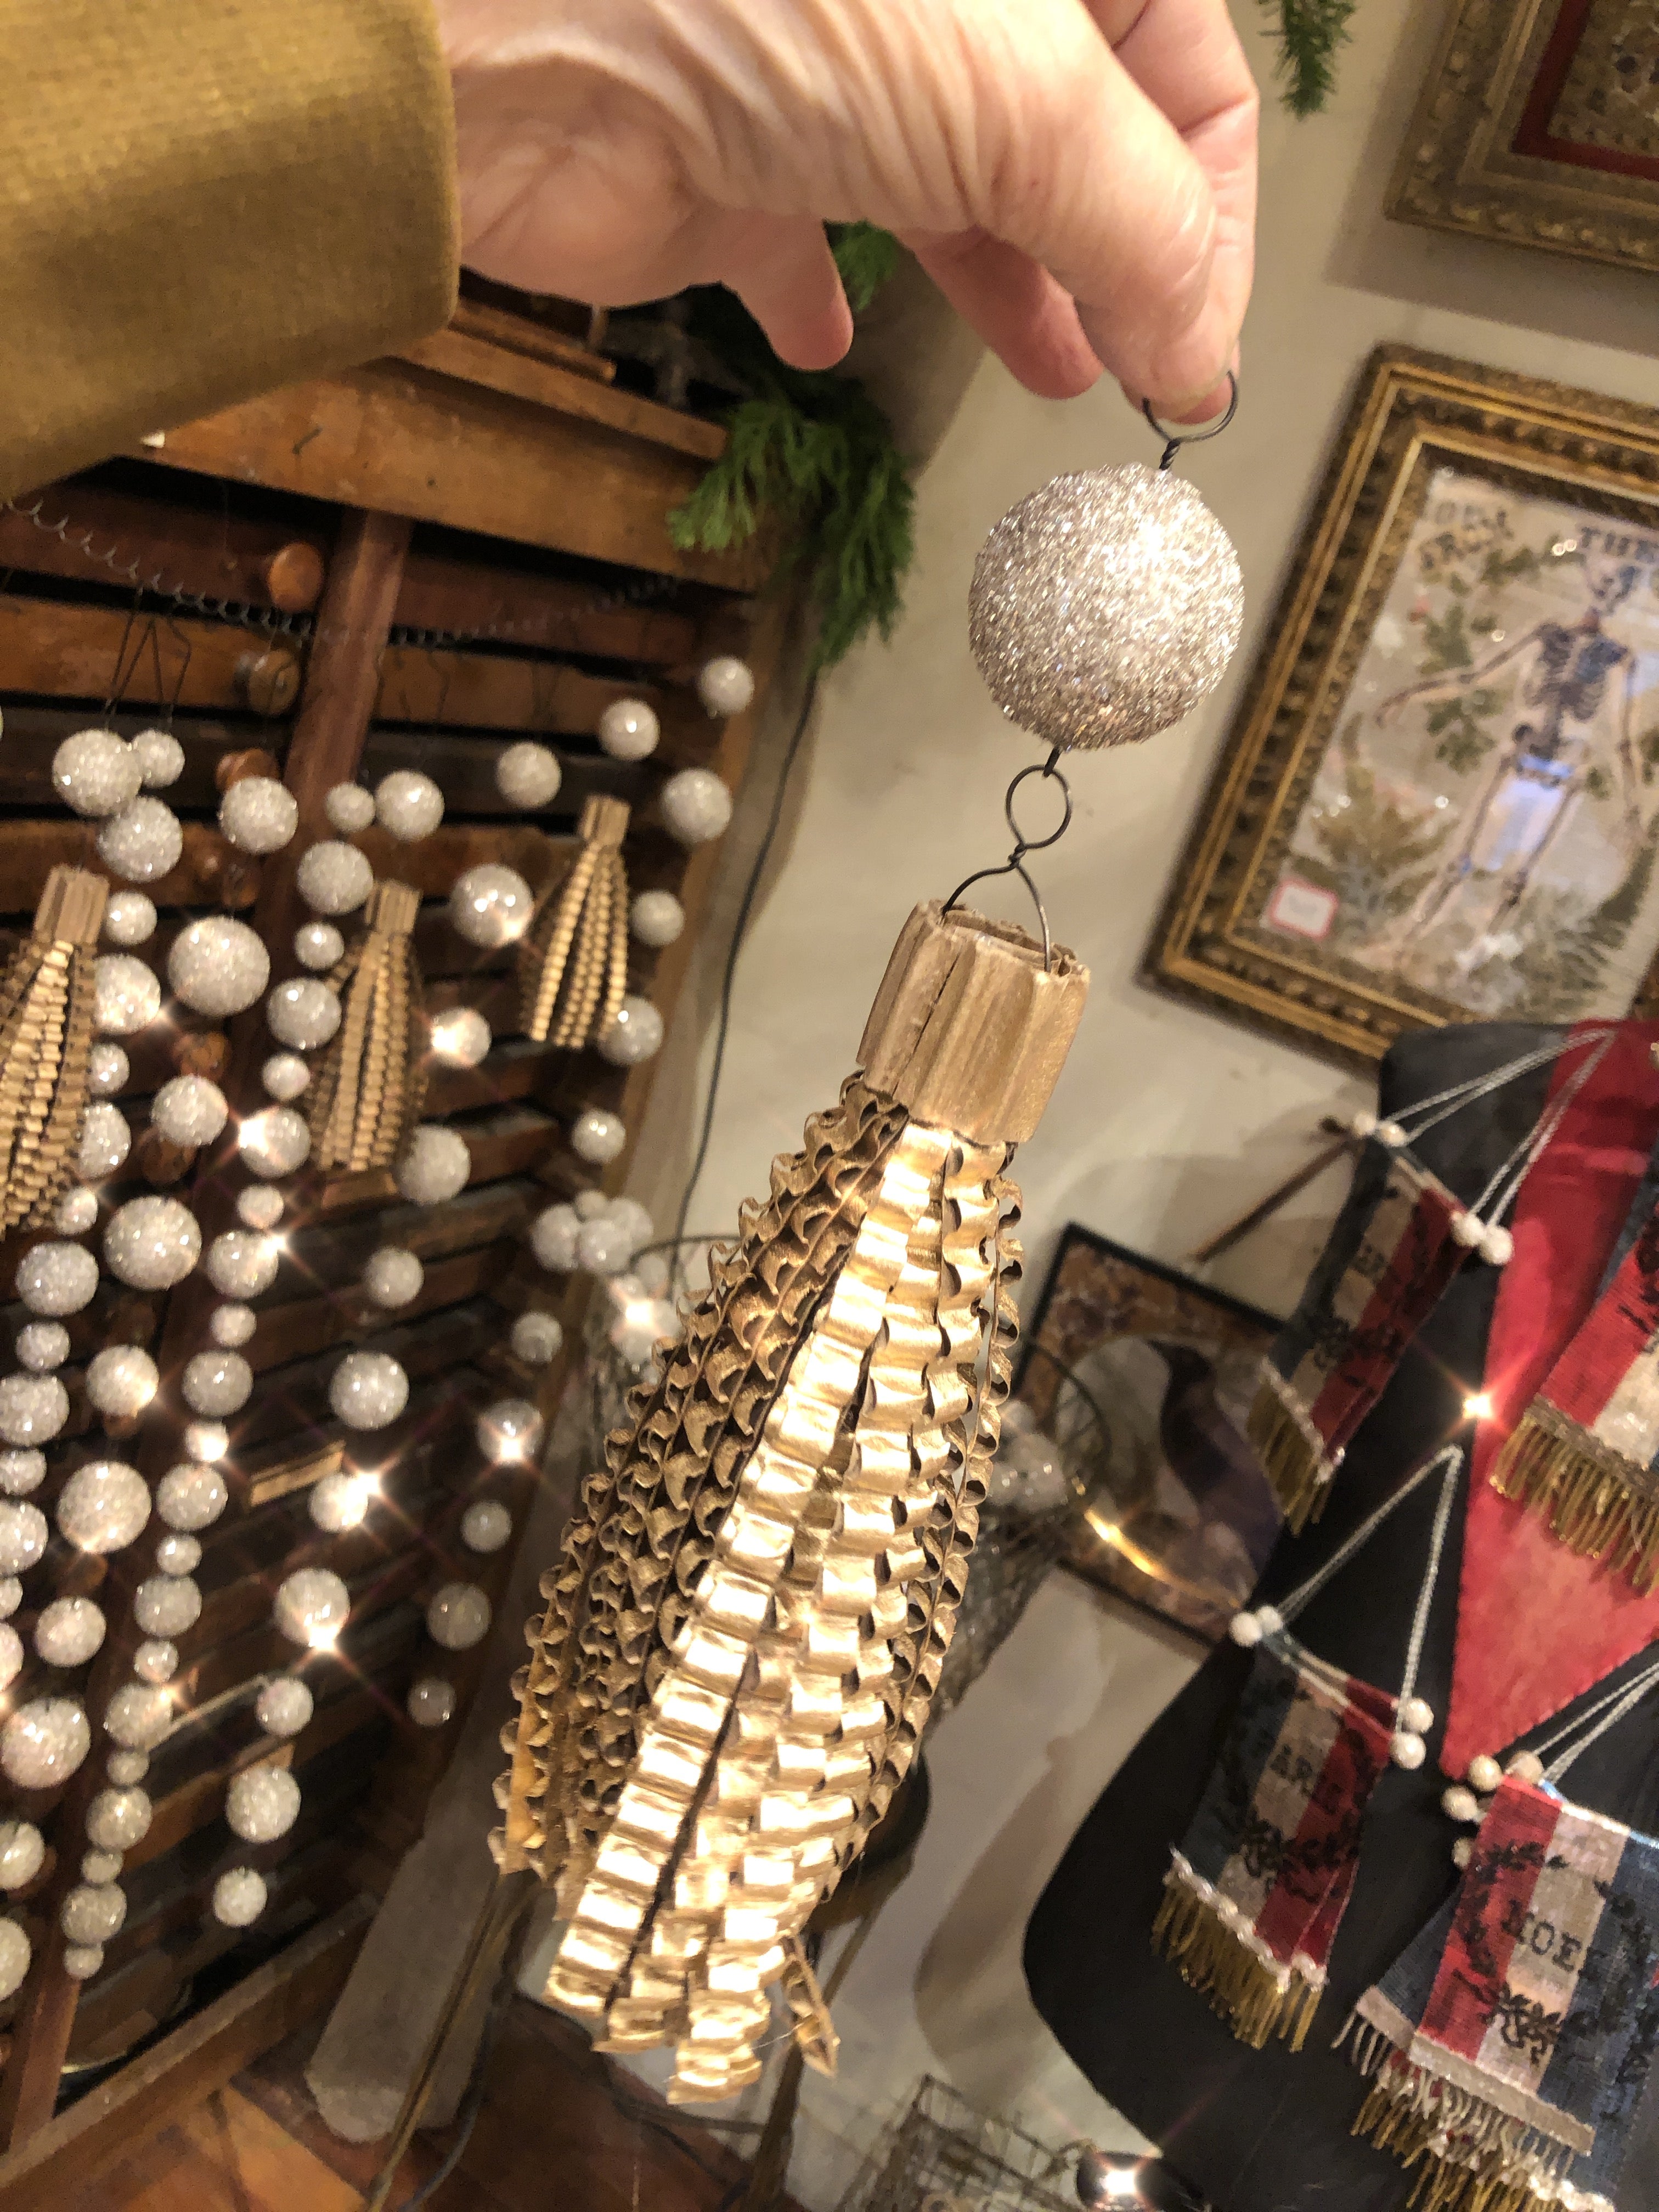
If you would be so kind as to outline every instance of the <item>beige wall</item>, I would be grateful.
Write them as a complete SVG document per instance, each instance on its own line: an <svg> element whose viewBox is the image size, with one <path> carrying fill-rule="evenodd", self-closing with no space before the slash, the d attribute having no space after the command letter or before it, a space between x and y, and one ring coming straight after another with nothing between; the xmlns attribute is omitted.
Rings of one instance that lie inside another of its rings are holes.
<svg viewBox="0 0 1659 2212"><path fill-rule="evenodd" d="M1387 337L1642 400L1659 398L1650 348L1659 317L1655 279L1384 223L1379 204L1443 13L1443 0L1364 0L1330 113L1301 124L1267 106L1260 282L1244 343L1244 398L1236 427L1192 458L1188 471L1237 540L1249 599L1244 647L1220 695L1180 729L1123 754L1076 763L1077 819L1066 842L1038 863L1055 931L1094 970L1085 1025L1042 1130L1019 1159L1032 1285L1068 1218L1171 1261L1302 1159L1318 1115L1364 1089L1342 1072L1138 987L1132 975L1269 615L1326 454L1368 349ZM1002 787L1038 750L1004 723L981 686L965 643L964 594L978 543L1006 506L1058 471L1156 455L1155 445L1113 389L1064 406L1035 401L987 361L920 484L920 550L903 623L890 648L867 647L830 679L799 792L793 847L755 924L740 969L723 1102L693 1227L724 1226L813 1108L834 1099L893 938L910 905L1003 854ZM1017 1973L1018 1929L1048 1869L1114 1764L1186 1672L1184 1656L1069 1584L1053 1590L931 1747L937 1800L922 1869L895 1901L838 2007L849 2049L839 2083L811 2084L796 2185L810 2206L830 2203L837 2143L857 2142L929 2065L988 2101L1020 2102L1057 2141L1078 2126L1109 2126L1031 2014ZM1239 1294L1280 1309L1294 1293L1341 1188L1327 1177L1279 1224L1243 1246L1218 1279ZM1236 9L1264 86L1273 63L1254 0Z"/></svg>

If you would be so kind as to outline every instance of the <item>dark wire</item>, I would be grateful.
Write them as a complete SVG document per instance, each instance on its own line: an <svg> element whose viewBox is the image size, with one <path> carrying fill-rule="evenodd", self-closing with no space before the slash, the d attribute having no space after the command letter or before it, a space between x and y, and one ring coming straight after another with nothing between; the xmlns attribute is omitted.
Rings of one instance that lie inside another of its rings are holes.
<svg viewBox="0 0 1659 2212"><path fill-rule="evenodd" d="M456 2121L454 2139L438 2167L398 2209L396 2212L415 2212L428 2203L457 2168L467 2148L485 2100L489 2063L516 1986L519 1945L510 1942L491 1997L489 2008Z"/></svg>
<svg viewBox="0 0 1659 2212"><path fill-rule="evenodd" d="M699 1140L677 1214L673 1244L683 1247L691 1202L708 1153L729 1030L735 970L744 943L753 903L779 828L790 778L816 702L817 675L811 676L779 772L769 821L749 875L737 915L723 975L715 1043ZM677 1250L675 1264L678 1279L684 1281L684 1262Z"/></svg>

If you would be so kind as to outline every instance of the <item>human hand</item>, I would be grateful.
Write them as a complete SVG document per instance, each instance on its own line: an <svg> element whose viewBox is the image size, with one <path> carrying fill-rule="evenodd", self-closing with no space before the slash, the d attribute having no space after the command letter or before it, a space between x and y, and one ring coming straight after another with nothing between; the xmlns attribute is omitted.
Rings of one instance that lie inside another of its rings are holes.
<svg viewBox="0 0 1659 2212"><path fill-rule="evenodd" d="M1167 416L1192 420L1218 410L1248 298L1252 271L1257 93L1223 0L436 0L455 91L465 262L483 275L525 288L613 306L665 296L693 283L726 283L757 316L781 358L804 368L832 366L850 343L851 321L822 223L863 219L892 228L1024 385L1047 398L1075 395L1106 368Z"/></svg>

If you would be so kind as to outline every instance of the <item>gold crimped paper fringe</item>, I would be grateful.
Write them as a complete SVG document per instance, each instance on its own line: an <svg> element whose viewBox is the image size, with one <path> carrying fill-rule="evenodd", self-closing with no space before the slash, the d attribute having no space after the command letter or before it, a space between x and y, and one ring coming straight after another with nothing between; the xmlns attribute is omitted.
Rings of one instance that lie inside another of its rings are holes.
<svg viewBox="0 0 1659 2212"><path fill-rule="evenodd" d="M419 894L407 884L390 880L376 884L366 908L364 933L325 979L341 1000L342 1018L307 1096L306 1114L312 1137L312 1164L323 1171L361 1172L394 1165L419 1119L426 1086L424 1056L427 1044L422 981L410 938L419 912Z"/></svg>
<svg viewBox="0 0 1659 2212"><path fill-rule="evenodd" d="M1164 1896L1152 1929L1153 1944L1194 1990L1207 1996L1212 2008L1242 2042L1261 2051L1275 2035L1296 2052L1303 2048L1323 1991L1324 1984L1252 1948L1208 1900L1198 1894L1176 1868L1165 1876Z"/></svg>
<svg viewBox="0 0 1659 2212"><path fill-rule="evenodd" d="M1259 1455L1267 1477L1291 1534L1297 1534L1322 1514L1337 1460L1327 1455L1322 1439L1270 1361L1262 1362L1257 1391L1247 1419L1247 1433Z"/></svg>
<svg viewBox="0 0 1659 2212"><path fill-rule="evenodd" d="M617 1015L627 988L629 885L621 848L631 811L623 800L596 795L586 801L579 827L580 850L567 878L543 895L518 952L522 1026L529 1039L578 1049L600 1036Z"/></svg>
<svg viewBox="0 0 1659 2212"><path fill-rule="evenodd" d="M1544 1515L1553 1533L1573 1551L1625 1573L1639 1593L1650 1591L1659 1574L1659 1504L1653 1472L1621 1455L1542 1398L1534 1398L1502 1449L1490 1478L1498 1492Z"/></svg>
<svg viewBox="0 0 1659 2212"><path fill-rule="evenodd" d="M106 884L92 872L59 866L51 871L39 904L32 933L16 951L0 986L0 1233L45 1225L72 1178L88 1096L88 1073L95 1006L95 950L106 900Z"/></svg>

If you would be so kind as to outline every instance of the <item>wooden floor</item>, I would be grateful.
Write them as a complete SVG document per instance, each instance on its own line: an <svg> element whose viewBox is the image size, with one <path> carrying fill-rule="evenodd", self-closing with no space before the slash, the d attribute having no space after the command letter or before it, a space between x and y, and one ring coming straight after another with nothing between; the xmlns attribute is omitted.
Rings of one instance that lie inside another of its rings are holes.
<svg viewBox="0 0 1659 2212"><path fill-rule="evenodd" d="M492 2057L484 2104L460 2162L422 2212L733 2212L744 2194L747 2167L727 2142L592 2053L580 2029L520 1999L508 2015ZM63 2212L356 2212L377 2172L377 2154L340 2142L317 2119L303 2083L303 2067L321 2029L319 2021L284 2044L65 2203ZM449 2138L422 2138L405 2166L393 2203L399 2204L436 2170Z"/></svg>

